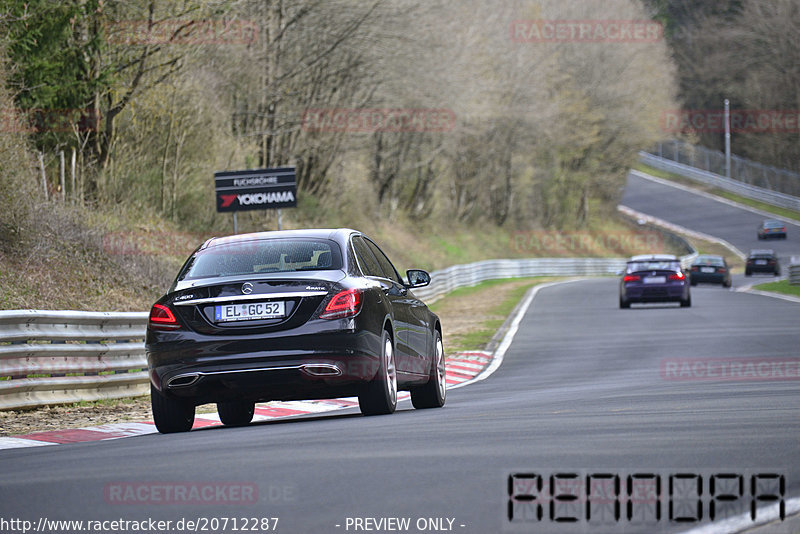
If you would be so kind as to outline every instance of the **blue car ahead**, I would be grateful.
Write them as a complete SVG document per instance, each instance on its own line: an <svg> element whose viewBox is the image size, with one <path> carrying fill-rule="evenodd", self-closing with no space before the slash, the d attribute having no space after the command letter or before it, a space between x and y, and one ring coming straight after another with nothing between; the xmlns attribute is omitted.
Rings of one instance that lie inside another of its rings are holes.
<svg viewBox="0 0 800 534"><path fill-rule="evenodd" d="M674 302L679 302L681 307L691 307L690 281L683 271L679 260L674 255L644 255L631 257L628 261L620 283L619 298L619 308L630 308L631 303Z"/></svg>

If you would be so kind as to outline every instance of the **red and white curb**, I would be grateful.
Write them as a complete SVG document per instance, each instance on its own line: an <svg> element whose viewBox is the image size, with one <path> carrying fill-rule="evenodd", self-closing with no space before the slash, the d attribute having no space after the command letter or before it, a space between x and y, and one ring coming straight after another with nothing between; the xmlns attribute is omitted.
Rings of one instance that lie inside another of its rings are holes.
<svg viewBox="0 0 800 534"><path fill-rule="evenodd" d="M18 448L93 441L110 440L153 433L157 432L153 423L149 421L110 424L73 429L40 432L10 437L0 437L0 449ZM343 398L330 400L308 401L273 402L256 405L253 422L288 418L358 407L357 398ZM494 355L484 352L464 352L449 357L446 362L446 381L449 388L454 388L471 381L490 367ZM221 422L217 413L196 414L193 429L220 426ZM408 400L411 395L407 392L399 392L398 401Z"/></svg>

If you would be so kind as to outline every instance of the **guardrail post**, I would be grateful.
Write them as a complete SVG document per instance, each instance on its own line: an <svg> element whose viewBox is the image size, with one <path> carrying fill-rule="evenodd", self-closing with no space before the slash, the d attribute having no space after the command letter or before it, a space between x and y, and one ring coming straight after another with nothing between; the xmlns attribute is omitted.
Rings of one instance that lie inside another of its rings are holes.
<svg viewBox="0 0 800 534"><path fill-rule="evenodd" d="M789 285L800 285L800 257L793 256L790 263L789 270Z"/></svg>

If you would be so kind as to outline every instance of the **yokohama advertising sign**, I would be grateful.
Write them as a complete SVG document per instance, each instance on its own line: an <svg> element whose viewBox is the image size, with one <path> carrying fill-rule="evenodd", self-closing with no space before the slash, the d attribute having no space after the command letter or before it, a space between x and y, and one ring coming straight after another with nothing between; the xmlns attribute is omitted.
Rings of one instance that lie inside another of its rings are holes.
<svg viewBox="0 0 800 534"><path fill-rule="evenodd" d="M297 203L296 172L294 167L277 168L236 171L223 171L215 173L215 183L217 207L217 212L229 212L296 207Z"/></svg>

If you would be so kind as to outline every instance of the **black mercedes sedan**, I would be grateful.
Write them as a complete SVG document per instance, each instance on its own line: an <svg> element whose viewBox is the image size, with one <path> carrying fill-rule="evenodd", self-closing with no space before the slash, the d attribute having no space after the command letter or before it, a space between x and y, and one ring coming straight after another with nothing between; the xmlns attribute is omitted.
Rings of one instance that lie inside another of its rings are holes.
<svg viewBox="0 0 800 534"><path fill-rule="evenodd" d="M166 294L152 306L146 337L146 351L151 382L151 403L156 428L163 433L191 430L196 405L215 402L223 425L246 425L252 420L255 403L276 400L322 399L357 396L363 415L388 414L395 411L398 390L409 390L414 408L442 407L446 396L445 368L440 320L410 290L430 284L430 274L421 270L407 270L405 281L381 249L368 237L351 229L322 229L255 233L208 239L189 257Z"/></svg>

